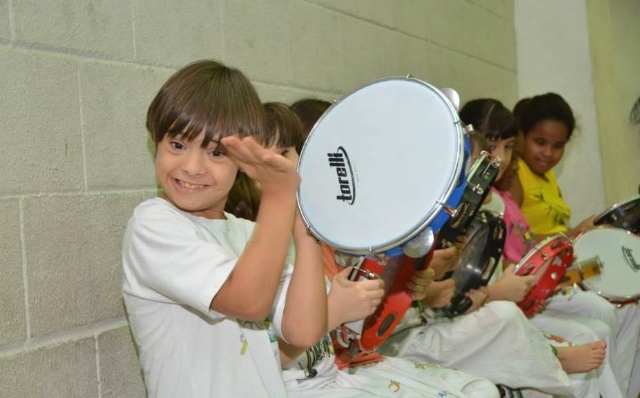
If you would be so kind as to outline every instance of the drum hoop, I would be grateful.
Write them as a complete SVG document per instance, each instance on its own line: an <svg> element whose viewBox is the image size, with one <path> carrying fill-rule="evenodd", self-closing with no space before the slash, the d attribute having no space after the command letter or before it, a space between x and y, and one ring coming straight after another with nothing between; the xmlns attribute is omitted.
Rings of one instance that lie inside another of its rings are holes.
<svg viewBox="0 0 640 398"><path fill-rule="evenodd" d="M597 225L603 223L605 218L611 215L614 211L623 206L636 201L640 201L640 196L636 195L636 196L631 197L620 202L614 204L604 211L595 217L593 223Z"/></svg>
<svg viewBox="0 0 640 398"><path fill-rule="evenodd" d="M533 257L539 253L542 248L546 247L549 243L558 239L566 241L570 243L574 243L566 235L562 233L558 233L558 234L548 237L541 241L524 256L514 268L514 273L517 273L517 271L528 263L531 259Z"/></svg>
<svg viewBox="0 0 640 398"><path fill-rule="evenodd" d="M451 114L454 126L458 133L458 139L454 171L447 182L447 189L437 200L430 214L423 218L414 229L395 238L374 246L360 247L346 247L331 241L314 229L307 218L300 202L300 186L296 195L298 210L307 229L313 236L340 251L348 254L363 255L381 253L400 246L412 239L425 229L430 224L449 202L449 198L457 187L456 181L459 177L464 164L464 129L455 108L444 94L434 86L419 79L408 76L396 76L377 79L358 87L334 102L322 115L314 125L309 134L301 150L297 167L298 174L305 151L313 135L322 121L330 114L330 110L353 94L372 85L388 81L410 81L424 86L433 92L445 103Z"/></svg>
<svg viewBox="0 0 640 398"><path fill-rule="evenodd" d="M497 260L491 265L492 268L486 278L486 283L488 283L498 266L503 252L504 242L506 238L506 227L502 217L489 210L481 210L478 215L484 214L486 221L478 221L479 225L473 229L474 223L471 224L469 235L468 244L474 241L483 230L488 230L489 235L485 244L480 254L479 258L473 258L473 266L476 271L480 263L486 264L493 257ZM461 292L457 285L454 294L449 304L438 311L445 316L451 318L461 315L460 310L461 300L469 289ZM499 228L501 231L501 235L496 241L492 237ZM453 280L458 272L465 272L463 268L459 268L451 274ZM484 286L482 277L478 277L474 282L479 283ZM458 260L460 262L464 254L465 246ZM481 274L485 274L486 269L483 269ZM458 267L463 264L459 263ZM476 215L475 221L478 219Z"/></svg>
<svg viewBox="0 0 640 398"><path fill-rule="evenodd" d="M585 279L579 283L586 287L589 291L593 291L600 296L615 304L624 304L640 301L640 294L625 296L620 296L603 292L600 290L593 288ZM601 225L590 228L581 233L575 238L573 240L574 248L579 239L591 232L599 230L612 230L626 234L640 241L640 237L631 232L621 228L605 225Z"/></svg>

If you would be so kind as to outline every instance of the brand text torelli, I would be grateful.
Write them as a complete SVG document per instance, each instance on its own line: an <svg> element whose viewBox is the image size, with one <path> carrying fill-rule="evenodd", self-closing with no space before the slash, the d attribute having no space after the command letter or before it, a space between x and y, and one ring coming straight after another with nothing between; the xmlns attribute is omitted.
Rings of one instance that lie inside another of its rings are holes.
<svg viewBox="0 0 640 398"><path fill-rule="evenodd" d="M347 203L351 205L355 202L356 194L355 180L354 175L349 157L345 149L340 145L335 152L327 154L330 167L335 167L340 194L336 196L336 199Z"/></svg>

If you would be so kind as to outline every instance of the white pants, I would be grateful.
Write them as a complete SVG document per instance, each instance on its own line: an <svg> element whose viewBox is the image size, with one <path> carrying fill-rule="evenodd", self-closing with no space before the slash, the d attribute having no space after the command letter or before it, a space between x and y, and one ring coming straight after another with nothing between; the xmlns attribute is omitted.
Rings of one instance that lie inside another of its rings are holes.
<svg viewBox="0 0 640 398"><path fill-rule="evenodd" d="M608 345L607 352L610 359L609 364L621 390L629 398L637 398L639 391L631 391L630 385L632 380L635 387L640 383L640 369L636 368L636 371L632 374L635 359L640 349L640 307L636 305L629 305L618 308L593 292L585 292L574 288L570 288L552 297L547 304L546 311L551 311L555 314L561 313L561 318L573 320L587 326L595 332L600 340L606 341ZM562 337L568 338L558 333Z"/></svg>
<svg viewBox="0 0 640 398"><path fill-rule="evenodd" d="M339 371L335 379L329 383L312 389L300 388L302 389L288 388L287 393L288 397L303 398L321 398L396 397L404 397L408 398L421 397L482 398L499 398L498 390L492 383L479 377L455 370L428 363L418 363L400 358L388 357L382 362L359 366Z"/></svg>
<svg viewBox="0 0 640 398"><path fill-rule="evenodd" d="M572 396L574 389L573 384L554 355L549 343L542 333L525 318L522 312L513 302L497 301L488 304L470 314L461 316L452 320L442 319L428 322L427 325L405 330L392 336L380 349L382 353L399 356L417 361L433 362L448 367L458 369L513 388L533 389L549 394L564 396Z"/></svg>

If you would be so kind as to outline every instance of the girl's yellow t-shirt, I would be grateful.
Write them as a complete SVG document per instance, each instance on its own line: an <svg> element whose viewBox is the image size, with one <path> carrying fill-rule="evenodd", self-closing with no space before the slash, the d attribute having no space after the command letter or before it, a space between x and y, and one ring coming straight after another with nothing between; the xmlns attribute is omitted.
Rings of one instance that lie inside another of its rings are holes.
<svg viewBox="0 0 640 398"><path fill-rule="evenodd" d="M533 233L537 235L550 235L567 231L569 222L571 215L571 210L563 198L554 173L551 169L542 177L533 172L525 162L520 158L518 161L518 175L523 191L523 202L521 208L522 212L527 220Z"/></svg>

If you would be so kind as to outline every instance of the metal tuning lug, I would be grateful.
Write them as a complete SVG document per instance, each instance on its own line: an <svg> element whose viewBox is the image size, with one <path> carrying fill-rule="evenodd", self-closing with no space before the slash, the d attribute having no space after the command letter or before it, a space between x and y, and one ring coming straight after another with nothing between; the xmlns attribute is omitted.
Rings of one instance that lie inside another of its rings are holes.
<svg viewBox="0 0 640 398"><path fill-rule="evenodd" d="M430 227L427 227L421 232L403 245L402 248L403 253L408 256L414 258L419 258L425 256L431 249L435 241L435 235Z"/></svg>
<svg viewBox="0 0 640 398"><path fill-rule="evenodd" d="M459 110L460 106L460 97L456 90L455 90L451 88L444 88L440 90L444 96L448 99L455 109L457 111Z"/></svg>
<svg viewBox="0 0 640 398"><path fill-rule="evenodd" d="M457 215L458 211L458 209L445 204L442 204L444 210L450 217L454 217Z"/></svg>
<svg viewBox="0 0 640 398"><path fill-rule="evenodd" d="M474 126L471 124L467 124L469 125L464 125L463 127L466 133L470 133L474 131Z"/></svg>

